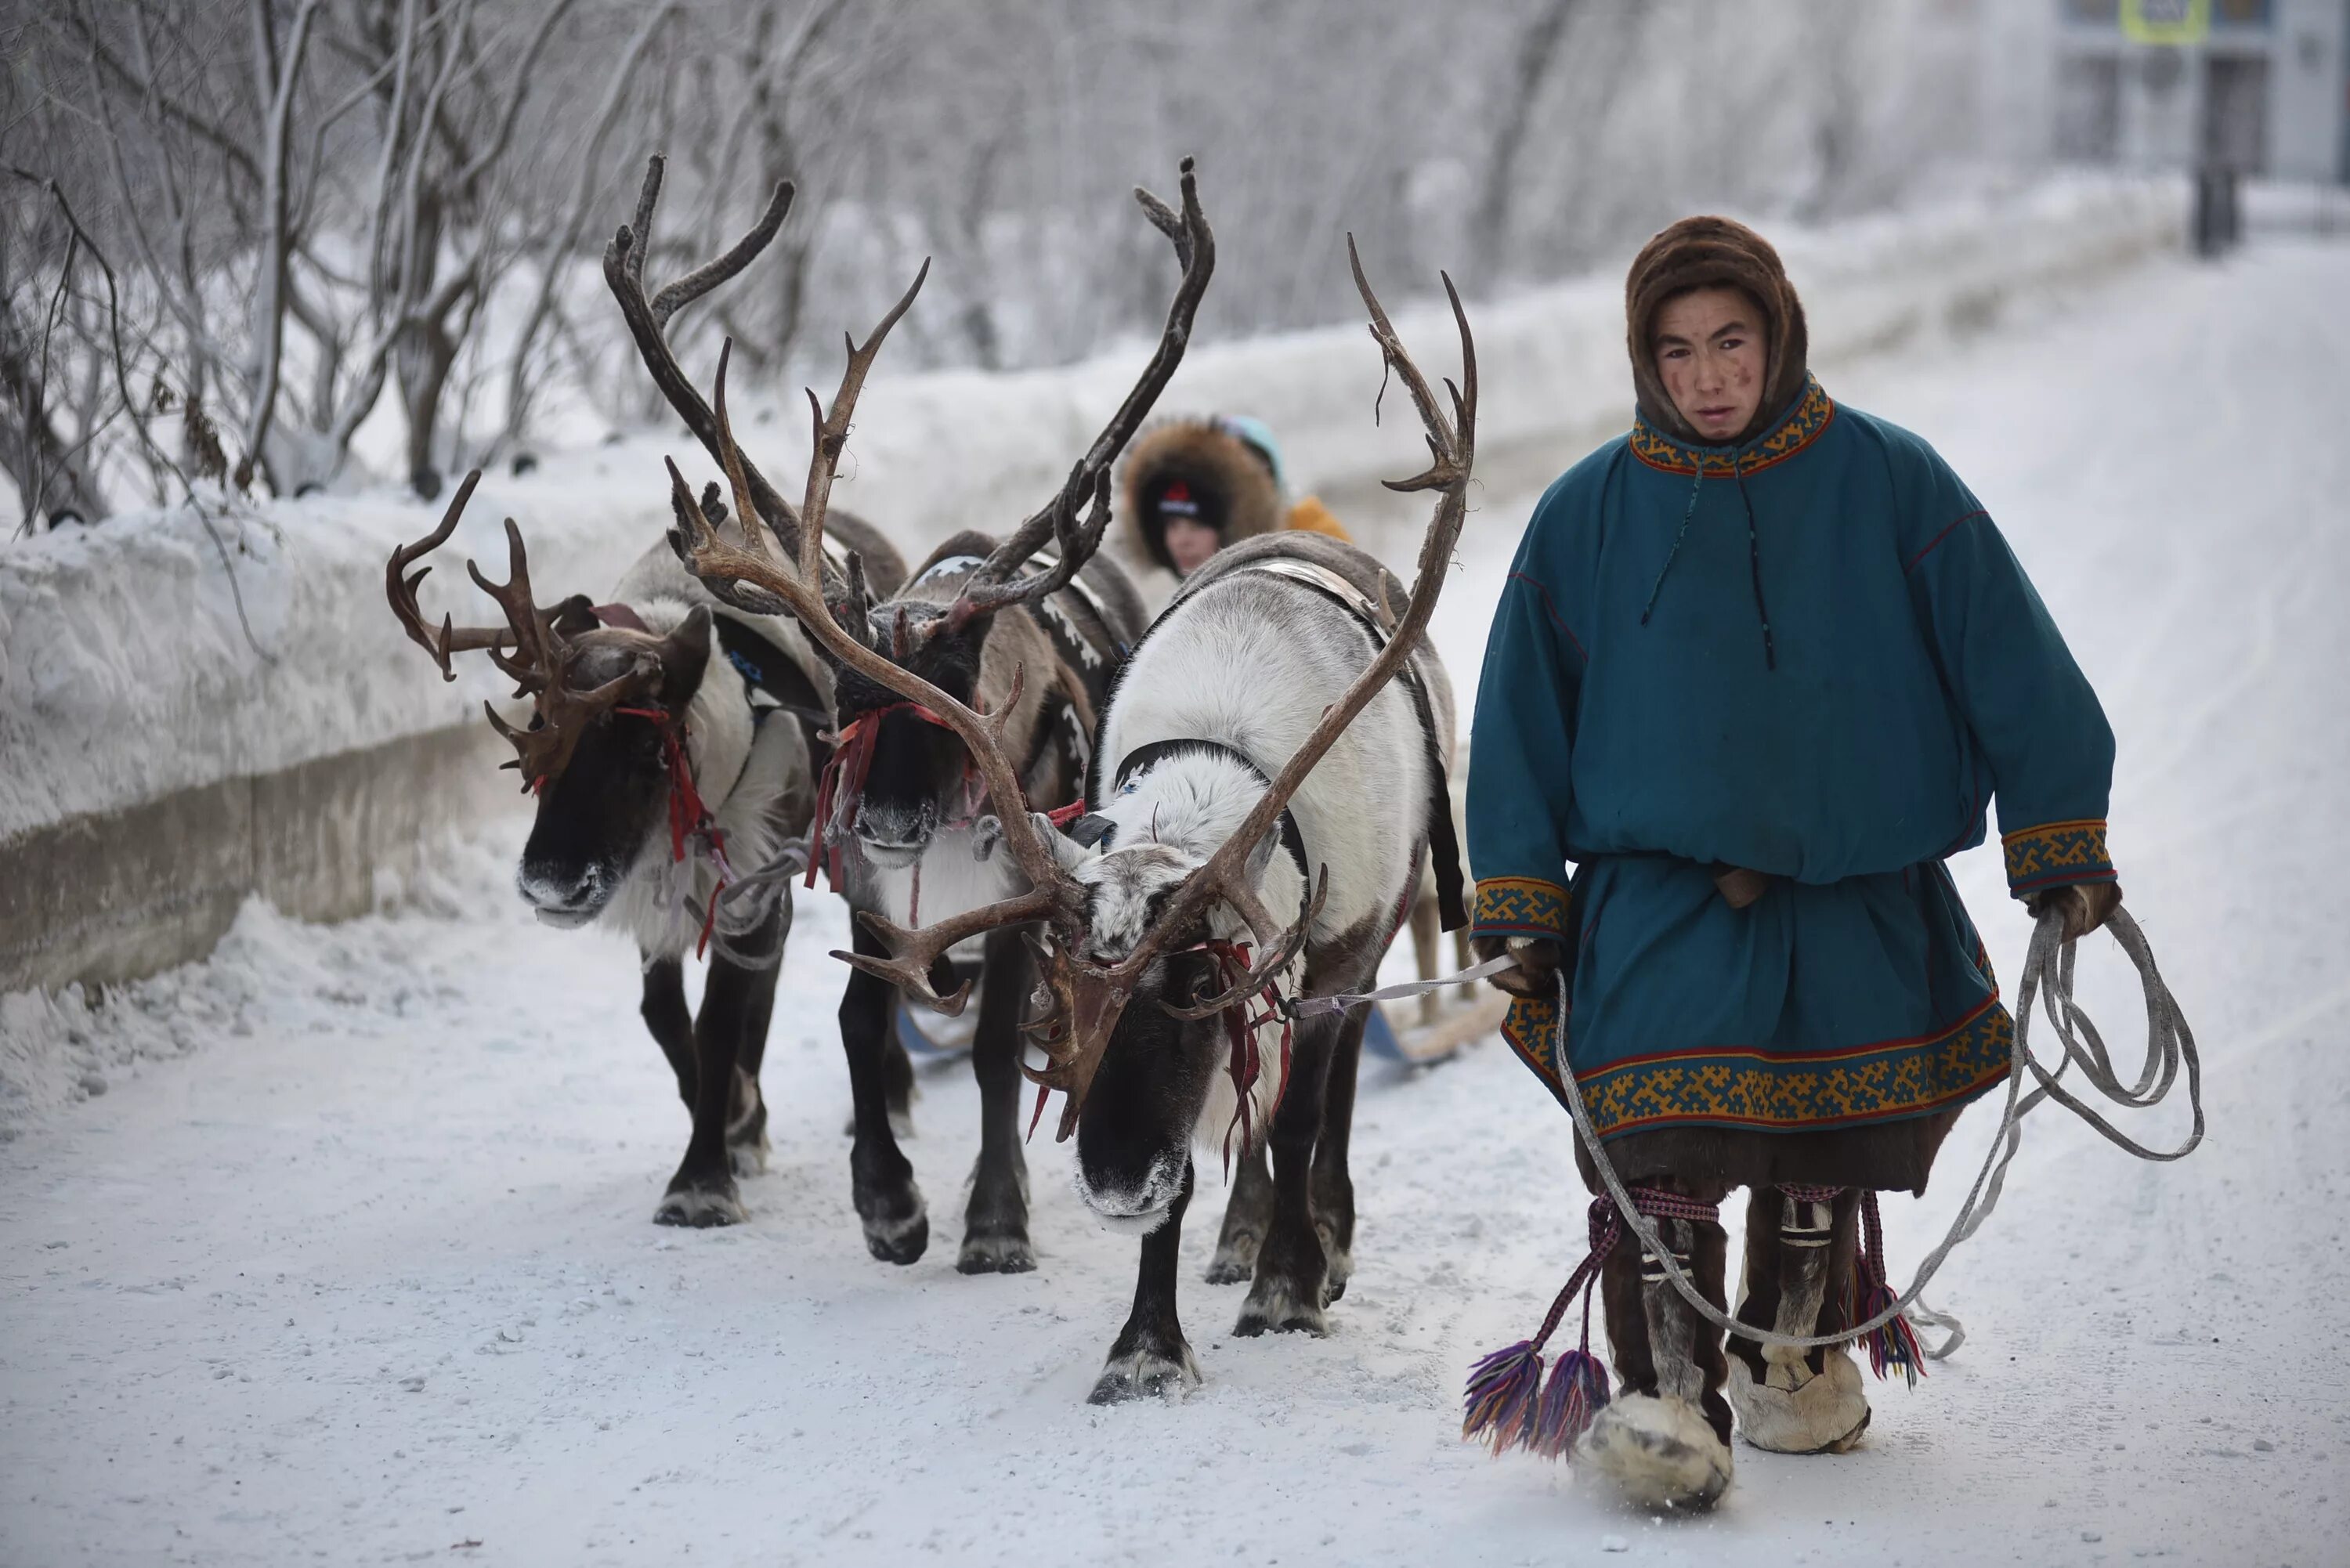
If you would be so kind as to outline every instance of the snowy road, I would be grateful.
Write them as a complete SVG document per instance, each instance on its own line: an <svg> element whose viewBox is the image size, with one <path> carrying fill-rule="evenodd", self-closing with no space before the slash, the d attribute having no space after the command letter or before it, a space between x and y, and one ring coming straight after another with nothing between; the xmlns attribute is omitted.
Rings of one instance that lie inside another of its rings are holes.
<svg viewBox="0 0 2350 1568"><path fill-rule="evenodd" d="M843 921L830 901L806 900L767 1063L776 1151L739 1230L681 1234L648 1222L686 1131L663 1064L634 1017L635 969L623 947L528 924L485 850L407 915L317 929L251 910L213 961L141 987L136 1005L88 1025L113 1086L0 1147L0 1564L156 1563L2350 1563L2350 1357L2324 1324L2350 1285L2341 1217L2350 1194L2350 902L2341 889L2350 822L2350 250L2275 244L2213 270L2165 263L2059 315L1827 380L1832 392L1928 434L1995 512L2097 681L2122 742L2113 842L2127 891L2207 1048L2211 1137L2182 1168L2140 1167L2053 1114L2032 1136L1994 1226L1957 1258L1936 1298L1970 1323L1970 1345L1913 1394L1876 1384L1869 1444L1848 1458L1797 1459L1739 1450L1739 1485L1710 1519L1655 1523L1538 1460L1490 1461L1456 1440L1460 1380L1473 1355L1523 1334L1580 1249L1565 1117L1499 1047L1413 1080L1375 1076L1357 1118L1358 1271L1326 1341L1225 1339L1241 1291L1201 1284L1217 1202L1212 1184L1188 1230L1184 1317L1209 1382L1187 1403L1094 1410L1081 1403L1131 1290L1132 1242L1098 1231L1066 1188L1064 1149L1035 1147L1036 1273L967 1280L952 1272L959 1186L976 1149L975 1095L960 1067L928 1076L910 1149L935 1220L930 1255L902 1271L869 1260L847 1207L845 1076L831 1021ZM1528 504L1492 497L1446 607L1445 646L1466 689L1493 587ZM1952 1140L1935 1194L1887 1208L1897 1274L1939 1233L1990 1133L1979 1109ZM2025 929L1983 851L1958 869L2003 973L2016 973ZM2134 1005L2110 951L2093 952L2092 1008L2136 1049Z"/></svg>

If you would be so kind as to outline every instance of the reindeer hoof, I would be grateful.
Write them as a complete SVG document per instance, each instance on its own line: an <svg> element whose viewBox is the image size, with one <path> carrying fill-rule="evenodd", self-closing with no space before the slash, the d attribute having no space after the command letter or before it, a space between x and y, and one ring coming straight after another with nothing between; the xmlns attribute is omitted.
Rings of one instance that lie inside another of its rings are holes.
<svg viewBox="0 0 2350 1568"><path fill-rule="evenodd" d="M748 1217L731 1184L725 1189L681 1189L666 1194L653 1219L659 1224L693 1228L713 1228L743 1223Z"/></svg>
<svg viewBox="0 0 2350 1568"><path fill-rule="evenodd" d="M1287 1283L1260 1279L1245 1302L1233 1332L1237 1337L1256 1337L1269 1332L1304 1332L1321 1338L1328 1334L1327 1317L1322 1304L1299 1297Z"/></svg>
<svg viewBox="0 0 2350 1568"><path fill-rule="evenodd" d="M732 1144L727 1147L732 1174L739 1179L762 1175L767 1170L768 1141L763 1136L754 1143Z"/></svg>
<svg viewBox="0 0 2350 1568"><path fill-rule="evenodd" d="M929 1238L927 1213L918 1205L910 1217L896 1220L868 1219L863 1221L864 1236L870 1253L877 1260L902 1266L915 1262L925 1253Z"/></svg>
<svg viewBox="0 0 2350 1568"><path fill-rule="evenodd" d="M1316 1225L1313 1231L1321 1238L1329 1283L1323 1287L1323 1303L1338 1303L1347 1293L1347 1282L1354 1278L1354 1248L1340 1245L1326 1225Z"/></svg>
<svg viewBox="0 0 2350 1568"><path fill-rule="evenodd" d="M957 1271L965 1274L1028 1272L1035 1268L1035 1254L1026 1236L1009 1234L1005 1235L966 1235L956 1263Z"/></svg>
<svg viewBox="0 0 2350 1568"><path fill-rule="evenodd" d="M1147 1397L1179 1398L1203 1380L1188 1346L1179 1341L1172 1354L1146 1348L1122 1354L1114 1351L1089 1395L1088 1404L1111 1405Z"/></svg>
<svg viewBox="0 0 2350 1568"><path fill-rule="evenodd" d="M1205 1282L1221 1285L1248 1282L1254 1277L1256 1259L1261 1239L1253 1235L1243 1234L1232 1238L1220 1245L1205 1273Z"/></svg>

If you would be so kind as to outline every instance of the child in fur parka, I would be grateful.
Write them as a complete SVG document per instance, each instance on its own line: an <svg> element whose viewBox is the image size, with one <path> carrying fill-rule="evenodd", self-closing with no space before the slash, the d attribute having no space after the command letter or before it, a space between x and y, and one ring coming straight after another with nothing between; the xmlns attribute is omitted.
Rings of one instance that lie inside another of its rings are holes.
<svg viewBox="0 0 2350 1568"><path fill-rule="evenodd" d="M1216 551L1246 538L1285 529L1319 533L1347 540L1347 532L1315 496L1290 504L1279 449L1267 425L1246 416L1213 415L1164 419L1134 439L1119 475L1118 505L1130 547L1136 554L1180 578L1196 570Z"/></svg>
<svg viewBox="0 0 2350 1568"><path fill-rule="evenodd" d="M2119 900L2105 829L2115 742L2095 696L1989 513L1922 438L1832 400L1807 368L1804 311L1773 247L1743 224L1700 216L1656 234L1632 265L1626 294L1636 421L1554 483L1534 513L1495 615L1478 693L1468 799L1477 952L1518 961L1493 981L1515 997L1505 1036L1556 1096L1571 1073L1607 1156L1683 1269L1725 1311L1726 1235L1715 1210L1733 1186L1751 1189L1738 1321L1794 1337L1837 1332L1884 1278L1883 1259L1858 1242L1877 1190L1921 1190L1937 1148L1963 1106L2005 1079L2013 1027L1944 859L1984 838L1986 808L1996 797L2011 891L2034 911L2054 906L2074 937L2099 926ZM1689 1308L1608 1208L1592 1225L1617 1397L1587 1360L1565 1426L1587 1424L1575 1451L1646 1506L1709 1505L1730 1482L1732 1420L1750 1444L1784 1452L1841 1451L1859 1442L1870 1417L1856 1367L1845 1349L1783 1350L1722 1334ZM1560 975L1568 993L1564 1060L1555 1052Z"/></svg>

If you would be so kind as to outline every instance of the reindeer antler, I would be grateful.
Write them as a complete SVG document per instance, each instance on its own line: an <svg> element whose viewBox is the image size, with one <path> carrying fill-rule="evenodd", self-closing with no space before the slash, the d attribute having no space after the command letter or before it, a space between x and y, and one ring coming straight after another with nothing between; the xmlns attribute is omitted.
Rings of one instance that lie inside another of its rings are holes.
<svg viewBox="0 0 2350 1568"><path fill-rule="evenodd" d="M1182 274L1157 347L1142 374L1054 499L1014 530L970 576L949 613L949 623L960 626L977 614L1046 597L1066 587L1097 548L1110 516L1110 482L1115 463L1180 365L1216 260L1214 240L1198 200L1194 159L1185 157L1180 164L1180 213L1140 186L1133 193L1151 222L1173 244ZM1048 569L1015 578L1048 540L1058 541L1057 558ZM1077 513L1090 498L1091 508L1081 524Z"/></svg>
<svg viewBox="0 0 2350 1568"><path fill-rule="evenodd" d="M390 607L411 638L432 656L448 682L457 679L452 658L457 652L495 650L517 644L513 626L503 628L480 627L454 628L452 616L444 616L437 636L431 630L420 608L415 591L432 568L426 565L409 576L406 569L441 546L452 534L480 479L480 469L469 473L454 493L439 525L421 540L396 548L386 567L386 589Z"/></svg>
<svg viewBox="0 0 2350 1568"><path fill-rule="evenodd" d="M998 802L1004 845L1029 884L1029 891L920 930L906 930L868 911L859 918L890 949L891 959L844 952L834 955L941 1012L959 1012L968 988L941 997L929 981L934 961L972 933L1048 919L1073 940L1084 894L1055 857L1051 823L1020 809L1025 795L1003 740L1025 673L1015 670L1012 693L991 716L979 713L841 628L829 609L822 573L825 512L858 396L885 336L910 306L928 271L924 272L861 345L850 342L848 362L828 413L809 392L816 430L806 489L798 515L794 563L786 567L747 520L758 481L740 456L725 413L723 351L711 423L718 454L746 519L744 547L735 549L718 537L672 463L673 505L680 522L679 554L690 570L723 598L765 613L790 612L843 663L883 687L930 710L962 742L993 800ZM1066 584L1097 543L1107 518L1107 470L1180 362L1213 260L1213 240L1199 204L1192 161L1182 165L1183 216L1145 192L1137 192L1148 214L1173 243L1184 272L1157 354L1055 500L1023 524L973 576L980 592L957 602L962 616L1034 597ZM1009 586L999 579L1024 564L1049 536L1062 540L1062 559L1050 570ZM1075 524L1076 507L1088 494L1095 500L1090 517ZM608 255L608 277L620 265Z"/></svg>
<svg viewBox="0 0 2350 1568"><path fill-rule="evenodd" d="M795 190L790 182L778 182L761 217L744 235L725 251L648 296L643 278L652 224L665 175L665 157L657 153L649 159L632 223L620 226L607 248L603 271L646 369L670 405L713 460L723 462L718 416L681 367L666 337L667 325L676 313L743 271L772 243L794 203ZM747 531L763 522L795 550L800 521L788 502L738 450L744 483L736 486L735 509ZM773 607L733 600L723 587L712 585L720 597L754 613L775 613ZM826 565L827 586L838 594L840 575Z"/></svg>
<svg viewBox="0 0 2350 1568"><path fill-rule="evenodd" d="M1442 278L1462 345L1462 386L1448 384L1452 413L1449 420L1399 339L1365 276L1349 234L1349 265L1387 368L1403 380L1422 420L1432 459L1426 472L1388 486L1401 492L1433 490L1440 493L1407 606L1379 653L1326 712L1239 827L1173 894L1156 922L1120 962L1108 967L1073 961L1066 941L1045 973L1056 1033L1038 1042L1048 1061L1045 1069L1023 1068L1033 1082L1067 1094L1057 1137L1067 1138L1117 1020L1149 967L1218 899L1232 906L1269 949L1266 959L1222 997L1167 1010L1180 1017L1203 1017L1261 988L1296 955L1326 893L1326 871L1295 922L1278 933L1245 879L1244 867L1254 848L1272 832L1299 786L1343 731L1409 659L1432 614L1465 519L1467 488L1473 462L1478 387L1473 338L1450 275Z"/></svg>
<svg viewBox="0 0 2350 1568"><path fill-rule="evenodd" d="M516 696L533 695L539 722L530 729L515 730L485 701L484 709L492 727L516 748L516 759L502 765L520 770L525 791L561 770L588 721L644 691L660 669L656 660L640 656L623 675L588 692L573 691L564 683L567 639L557 621L590 613L585 596L572 596L549 610L535 602L523 536L513 517L504 520L509 556L508 581L493 584L469 558L465 567L474 584L500 606L508 626L456 628L446 616L437 635L429 628L418 605L415 590L432 568L424 566L411 576L406 570L450 538L482 475L477 468L461 483L437 528L421 541L396 548L387 564L386 584L389 605L411 639L432 654L447 680L456 679L451 657L460 651L481 650L517 685Z"/></svg>

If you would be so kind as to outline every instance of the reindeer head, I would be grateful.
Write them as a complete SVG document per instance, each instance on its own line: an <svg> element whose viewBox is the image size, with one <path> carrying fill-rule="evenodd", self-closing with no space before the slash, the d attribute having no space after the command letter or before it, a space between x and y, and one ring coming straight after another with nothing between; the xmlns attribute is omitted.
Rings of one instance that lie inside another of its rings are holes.
<svg viewBox="0 0 2350 1568"><path fill-rule="evenodd" d="M980 813L986 791L962 741L926 709L903 698L895 688L847 666L835 665L835 733L849 757L856 787L837 798L833 820L822 826L828 836L853 836L864 858L883 868L906 866L920 857L941 827L968 826ZM991 616L952 624L949 606L904 598L879 607L870 618L875 649L899 669L974 709Z"/></svg>
<svg viewBox="0 0 2350 1568"><path fill-rule="evenodd" d="M433 534L395 551L387 567L387 598L411 639L432 654L447 680L456 679L452 659L457 651L484 651L534 704L528 726L516 729L485 702L491 724L514 745L525 791L537 795L536 815L516 877L521 894L546 918L567 924L588 920L601 911L646 844L665 826L672 748L681 744L687 711L707 670L712 627L710 610L698 607L665 635L637 626L607 626L585 596L573 596L546 609L533 602L525 544L515 522L505 520L511 566L505 585L491 584L470 560L467 572L506 614L505 627L430 628L417 604L416 590L432 567L407 570L450 538L481 475L477 470L463 483Z"/></svg>
<svg viewBox="0 0 2350 1568"><path fill-rule="evenodd" d="M1263 1138L1286 1083L1288 1022L1273 999L1295 995L1303 978L1302 944L1311 921L1303 849L1284 814L1240 865L1238 903L1220 901L1172 918L1186 884L1205 868L1268 790L1270 781L1245 758L1217 744L1159 746L1127 761L1099 812L1079 819L1055 846L1057 860L1085 897L1074 967L1111 970L1148 948L1159 954L1140 969L1130 1002L1112 1023L1077 1109L1076 1184L1091 1209L1112 1224L1154 1229L1178 1192L1193 1144L1231 1154ZM1300 911L1284 961L1263 964L1240 906ZM1252 992L1234 986L1253 967L1263 983ZM1051 1018L1050 994L1036 1000L1036 1016Z"/></svg>

